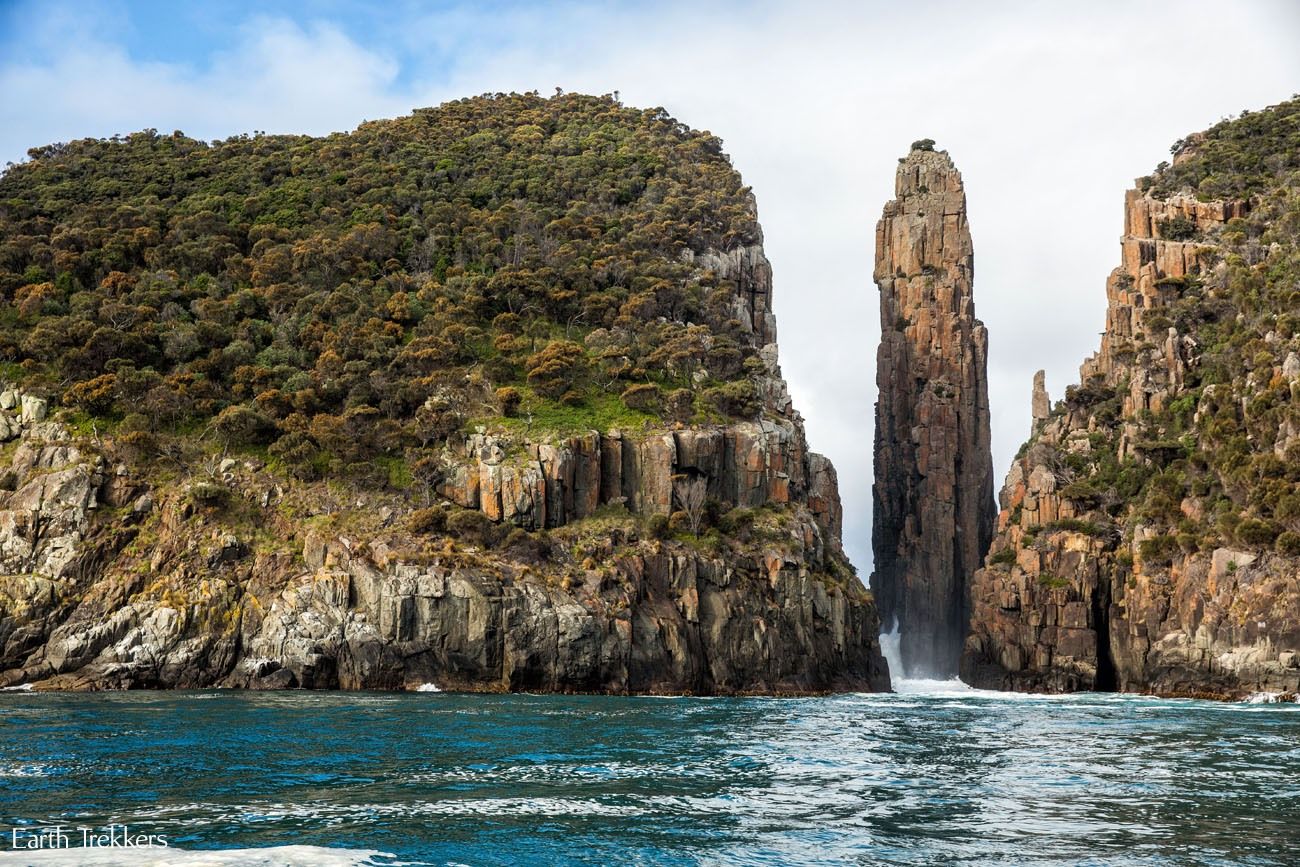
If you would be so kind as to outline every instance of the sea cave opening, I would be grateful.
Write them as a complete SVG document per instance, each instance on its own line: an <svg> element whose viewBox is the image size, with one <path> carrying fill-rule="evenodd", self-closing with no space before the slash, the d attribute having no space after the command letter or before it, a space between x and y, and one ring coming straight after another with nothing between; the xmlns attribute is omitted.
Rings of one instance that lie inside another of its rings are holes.
<svg viewBox="0 0 1300 867"><path fill-rule="evenodd" d="M1115 692L1117 688L1117 680L1111 646L1109 614L1111 591L1110 582L1102 580L1092 597L1092 621L1096 636L1096 675L1093 687L1094 691L1103 692Z"/></svg>

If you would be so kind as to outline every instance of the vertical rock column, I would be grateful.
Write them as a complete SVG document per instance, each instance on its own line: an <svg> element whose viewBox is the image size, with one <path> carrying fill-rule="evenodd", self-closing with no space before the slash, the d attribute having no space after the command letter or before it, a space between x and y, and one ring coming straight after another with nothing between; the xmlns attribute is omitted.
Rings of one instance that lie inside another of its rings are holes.
<svg viewBox="0 0 1300 867"><path fill-rule="evenodd" d="M892 623L901 633L902 675L955 676L966 626L968 582L988 550L995 520L986 371L987 331L975 316L972 296L973 258L962 179L946 152L934 152L921 143L898 165L895 200L888 203L877 227L875 281L879 287L882 337L878 351L873 532L874 572L870 581L885 629Z"/></svg>
<svg viewBox="0 0 1300 867"><path fill-rule="evenodd" d="M1033 380L1031 404L1032 427L1031 434L1037 434L1042 427L1050 417L1051 406L1050 399L1045 384L1045 370L1038 370L1035 374Z"/></svg>

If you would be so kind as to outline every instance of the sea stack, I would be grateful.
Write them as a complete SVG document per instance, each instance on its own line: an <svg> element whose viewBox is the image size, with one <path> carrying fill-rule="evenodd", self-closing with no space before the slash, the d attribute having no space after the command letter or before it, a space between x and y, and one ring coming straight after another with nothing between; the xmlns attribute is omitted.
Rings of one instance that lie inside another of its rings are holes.
<svg viewBox="0 0 1300 867"><path fill-rule="evenodd" d="M962 178L948 155L928 140L917 142L897 168L896 199L887 204L877 227L875 281L879 287L882 337L877 356L878 395L874 451L873 526L874 572L870 580L884 628L899 631L902 671L893 675L948 677L957 673L967 618L969 579L981 564L992 538L995 515L986 370L987 330L975 316L972 292L973 256Z"/></svg>

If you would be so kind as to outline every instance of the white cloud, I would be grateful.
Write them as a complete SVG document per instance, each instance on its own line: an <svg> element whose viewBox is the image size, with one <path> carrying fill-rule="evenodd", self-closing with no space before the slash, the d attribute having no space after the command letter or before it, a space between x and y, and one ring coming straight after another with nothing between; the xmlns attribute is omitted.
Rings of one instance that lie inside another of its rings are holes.
<svg viewBox="0 0 1300 867"><path fill-rule="evenodd" d="M108 40L82 39L37 64L0 66L0 159L14 158L32 144L155 126L211 138L254 129L322 133L456 97L500 90L619 92L627 104L664 106L683 121L723 136L735 164L756 191L775 279L783 366L815 448L831 456L841 472L848 548L865 576L870 564L870 497L875 345L879 335L876 289L871 282L874 224L892 191L894 165L914 138L931 137L952 153L966 180L976 252L976 308L990 329L995 471L1001 477L1028 427L1028 391L1033 370L1045 367L1053 396L1076 379L1078 362L1095 349L1103 321L1105 276L1117 262L1123 190L1167 155L1170 142L1227 114L1285 99L1300 86L1300 13L1288 2L1233 5L1197 0L1182 3L1002 4L929 3L659 4L649 8L570 3L479 12L472 4L433 14L411 5L379 23L386 40L365 46L345 25L260 19L243 26L239 42L203 66L136 62Z"/></svg>
<svg viewBox="0 0 1300 867"><path fill-rule="evenodd" d="M105 41L85 30L44 37L61 47L49 51L49 62L1 65L0 152L7 161L19 158L29 146L80 137L113 135L151 127L166 131L179 129L203 139L253 131L323 133L354 128L361 120L409 112L407 95L391 92L399 64L380 52L363 48L332 24L313 22L304 27L283 19L254 18L240 29L242 39L229 49L215 53L204 67L132 59L120 44Z"/></svg>

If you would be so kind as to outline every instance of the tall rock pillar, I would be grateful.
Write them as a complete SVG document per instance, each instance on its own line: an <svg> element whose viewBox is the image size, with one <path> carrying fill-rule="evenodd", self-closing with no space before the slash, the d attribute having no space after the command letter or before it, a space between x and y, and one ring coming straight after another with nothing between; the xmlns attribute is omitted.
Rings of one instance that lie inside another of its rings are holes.
<svg viewBox="0 0 1300 867"><path fill-rule="evenodd" d="M995 521L986 366L987 330L975 316L972 294L973 258L962 178L946 152L932 150L931 142L919 142L897 168L896 199L887 204L877 227L875 281L879 287L882 336L877 358L878 396L874 450L873 527L874 572L870 581L884 627L900 631L901 675L949 677L957 672L969 607L967 585L990 545Z"/></svg>

